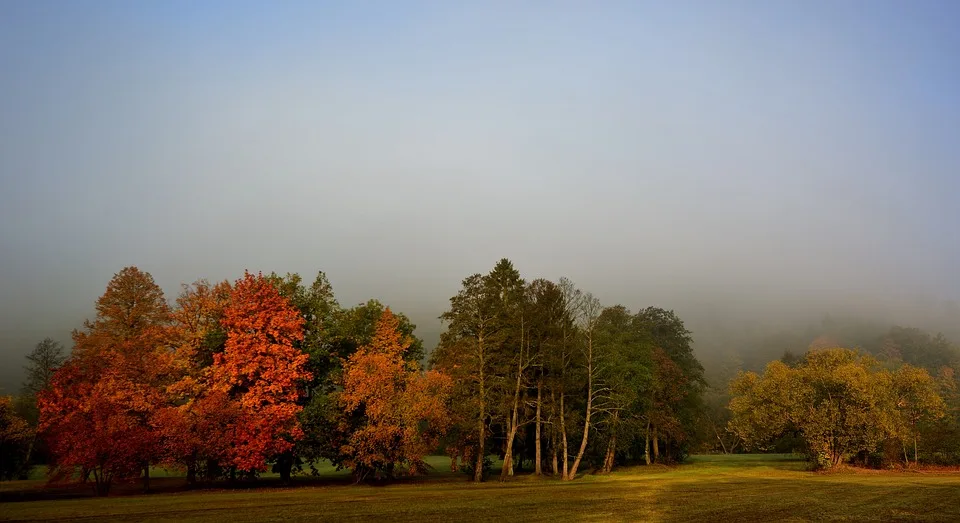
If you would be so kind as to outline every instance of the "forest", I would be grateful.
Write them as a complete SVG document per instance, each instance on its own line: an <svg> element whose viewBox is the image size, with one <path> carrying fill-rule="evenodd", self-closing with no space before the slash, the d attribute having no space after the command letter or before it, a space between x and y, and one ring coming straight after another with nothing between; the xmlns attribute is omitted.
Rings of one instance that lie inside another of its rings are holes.
<svg viewBox="0 0 960 523"><path fill-rule="evenodd" d="M171 305L151 275L133 266L117 272L95 304L96 316L74 331L71 351L47 338L27 357L27 378L19 395L0 399L2 479L26 478L34 467L46 467L48 484L88 483L97 495L107 495L115 483L137 481L149 491L152 466L178 469L190 487L252 480L269 471L288 483L292 477L316 475L321 462L350 473L354 483L378 484L437 471L428 456L446 455L449 469L474 483L528 474L570 481L628 466L671 466L684 463L691 454L790 453L804 456L811 469L956 467L960 459L960 354L947 338L907 327L852 330L835 321L767 343L773 361L739 356L702 364L695 353L694 335L675 312L652 306L633 311L620 304L605 304L566 278L528 280L505 258L488 273L467 276L441 316L445 329L436 348L427 351L407 316L376 300L349 307L339 304L324 272L308 283L297 274L245 274L234 282L200 280L184 286Z"/></svg>

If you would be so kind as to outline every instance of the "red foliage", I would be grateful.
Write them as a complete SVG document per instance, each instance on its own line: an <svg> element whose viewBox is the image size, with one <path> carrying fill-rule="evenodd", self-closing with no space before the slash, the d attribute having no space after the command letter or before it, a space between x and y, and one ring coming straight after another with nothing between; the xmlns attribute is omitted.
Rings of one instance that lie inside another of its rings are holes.
<svg viewBox="0 0 960 523"><path fill-rule="evenodd" d="M228 437L232 441L228 463L246 471L264 471L268 457L290 449L294 441L303 435L296 417L302 408L297 402L302 393L301 384L311 376L305 367L308 356L294 347L294 343L302 339L304 320L299 314L262 275L247 274L235 283L229 302L223 310L222 326L228 331L225 351L215 355L210 379L212 391L226 394L238 403L238 418L230 424Z"/></svg>
<svg viewBox="0 0 960 523"><path fill-rule="evenodd" d="M170 375L171 355L166 346L169 310L162 293L149 274L129 266L116 275L96 303L97 316L94 322L85 322L86 332L74 332L75 347L70 359L55 375L50 389L38 397L41 419L40 428L48 441L54 459L62 475L70 475L78 469L94 474L98 494L106 494L114 478L135 477L145 465L157 457L159 434L152 426L151 420L157 408L163 404L163 388Z"/></svg>

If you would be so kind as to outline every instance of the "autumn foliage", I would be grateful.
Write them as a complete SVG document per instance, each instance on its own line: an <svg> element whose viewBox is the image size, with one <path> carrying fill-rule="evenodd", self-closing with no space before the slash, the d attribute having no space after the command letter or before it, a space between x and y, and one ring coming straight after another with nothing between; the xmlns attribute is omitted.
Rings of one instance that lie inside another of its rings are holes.
<svg viewBox="0 0 960 523"><path fill-rule="evenodd" d="M292 345L303 338L303 318L262 275L254 276L248 273L236 282L228 304L224 309L222 323L228 334L224 351L215 355L211 376L213 391L227 394L239 403L240 416L230 427L233 443L228 460L241 471L266 470L266 458L289 449L302 434L297 418L301 408L296 402L303 392L302 383L311 377L305 366L309 357Z"/></svg>
<svg viewBox="0 0 960 523"><path fill-rule="evenodd" d="M399 332L399 319L387 308L377 323L375 333L370 343L358 349L343 365L342 391L338 398L344 414L339 428L344 434L344 440L340 448L343 464L353 469L358 481L371 474L379 478L391 476L398 473L421 473L427 470L423 459L437 444L449 425L446 403L452 383L446 375L435 372L421 373L417 365L404 361L404 355L410 349L411 340Z"/></svg>
<svg viewBox="0 0 960 523"><path fill-rule="evenodd" d="M303 337L303 318L262 275L247 274L232 286L224 282L214 286L202 281L184 289L173 312L167 305L162 292L149 275L131 267L117 273L98 302L96 319L74 334L75 348L69 360L55 374L50 388L39 395L40 427L55 458L58 478L93 476L98 494L106 494L115 479L133 478L147 472L151 463L170 463L184 465L192 478L203 463L208 464L208 474L223 468L249 472L264 471L270 458L287 450L302 435L297 417L303 382L311 377L305 369L307 356L293 346Z"/></svg>
<svg viewBox="0 0 960 523"><path fill-rule="evenodd" d="M164 386L170 378L172 355L166 348L170 312L162 293L150 275L131 267L123 270L114 277L96 305L96 320L85 323L85 329L74 333L75 348L70 360L55 374L51 388L39 395L40 428L45 433L60 476L69 477L74 474L94 476L96 492L106 495L114 478L134 477L157 458L161 434L151 421L164 402Z"/></svg>

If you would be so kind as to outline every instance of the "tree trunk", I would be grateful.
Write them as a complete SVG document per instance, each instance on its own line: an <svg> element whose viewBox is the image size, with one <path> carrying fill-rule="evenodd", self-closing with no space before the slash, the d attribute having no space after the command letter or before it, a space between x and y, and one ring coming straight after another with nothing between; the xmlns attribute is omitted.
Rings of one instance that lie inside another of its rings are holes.
<svg viewBox="0 0 960 523"><path fill-rule="evenodd" d="M150 466L149 462L146 462L143 467L143 489L144 493L150 492Z"/></svg>
<svg viewBox="0 0 960 523"><path fill-rule="evenodd" d="M552 451L552 475L556 476L560 472L559 468L557 446L551 447Z"/></svg>
<svg viewBox="0 0 960 523"><path fill-rule="evenodd" d="M505 481L507 477L513 475L513 443L517 430L516 419L515 417L509 426L505 451L501 473L500 481Z"/></svg>
<svg viewBox="0 0 960 523"><path fill-rule="evenodd" d="M659 463L659 441L658 432L656 428L654 428L653 433L653 447L654 461Z"/></svg>
<svg viewBox="0 0 960 523"><path fill-rule="evenodd" d="M650 454L650 422L648 421L645 432L645 436L644 457L646 465L651 465Z"/></svg>
<svg viewBox="0 0 960 523"><path fill-rule="evenodd" d="M590 421L592 413L592 392L593 394L592 381L592 340L588 340L588 394L585 415L583 434L579 450L577 455L571 468L568 476L568 480L574 479L588 442L590 426Z"/></svg>
<svg viewBox="0 0 960 523"><path fill-rule="evenodd" d="M505 481L508 476L513 476L513 446L518 427L518 415L522 378L522 347L521 354L518 361L516 379L511 417L508 421L508 432L504 457L500 480Z"/></svg>
<svg viewBox="0 0 960 523"><path fill-rule="evenodd" d="M714 430L716 436L721 446L722 450L725 455L729 453L727 448L724 442L717 429L715 424L711 422L711 424Z"/></svg>
<svg viewBox="0 0 960 523"><path fill-rule="evenodd" d="M542 380L538 381L536 406L535 447L535 475L539 476L542 475L541 441L541 412L542 390Z"/></svg>
<svg viewBox="0 0 960 523"><path fill-rule="evenodd" d="M94 488L96 496L107 496L111 487L112 475L96 468L92 470L92 474L94 477Z"/></svg>
<svg viewBox="0 0 960 523"><path fill-rule="evenodd" d="M610 424L610 439L608 442L607 450L602 469L604 473L608 473L612 471L615 456L617 435L618 428L619 412L615 411L612 416L612 421Z"/></svg>
<svg viewBox="0 0 960 523"><path fill-rule="evenodd" d="M484 368L485 364L483 346L483 338L481 335L478 339L479 371L479 384L480 400L478 422L478 449L475 466L473 482L481 482L483 478L483 467L485 447L485 422L486 414L485 379Z"/></svg>
<svg viewBox="0 0 960 523"><path fill-rule="evenodd" d="M603 473L611 473L614 463L616 444L616 434L614 433L609 442L604 462L603 469Z"/></svg>
<svg viewBox="0 0 960 523"><path fill-rule="evenodd" d="M568 456L569 458L567 438L565 427L564 410L564 393L561 391L560 398L560 417L561 433L562 455L562 479L566 480L568 477Z"/></svg>
<svg viewBox="0 0 960 523"><path fill-rule="evenodd" d="M196 485L197 475L197 466L195 460L189 463L187 467L186 476L187 484L192 487Z"/></svg>
<svg viewBox="0 0 960 523"><path fill-rule="evenodd" d="M29 473L31 469L30 462L35 443L38 437L38 433L35 429L34 435L31 439L23 462L18 469L15 476L17 478L23 480L29 479Z"/></svg>
<svg viewBox="0 0 960 523"><path fill-rule="evenodd" d="M276 469L280 476L281 482L286 484L290 482L294 460L293 452L291 450L280 455L277 460Z"/></svg>
<svg viewBox="0 0 960 523"><path fill-rule="evenodd" d="M918 439L916 433L914 435L913 447L914 445L914 465L918 467Z"/></svg>

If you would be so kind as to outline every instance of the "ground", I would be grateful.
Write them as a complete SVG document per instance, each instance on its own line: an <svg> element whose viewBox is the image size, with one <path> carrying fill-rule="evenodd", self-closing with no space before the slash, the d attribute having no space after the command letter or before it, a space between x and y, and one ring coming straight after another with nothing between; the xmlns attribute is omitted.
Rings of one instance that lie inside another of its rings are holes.
<svg viewBox="0 0 960 523"><path fill-rule="evenodd" d="M479 485L469 484L462 475L439 473L428 479L395 483L381 487L348 485L335 477L290 488L270 486L270 480L255 488L159 492L148 495L115 495L108 498L81 498L26 501L39 482L17 482L1 484L0 520L189 521L193 520L241 522L277 520L292 521L337 520L459 521L464 520L565 521L960 521L960 473L851 471L825 474L806 471L804 463L788 456L749 455L741 456L694 456L687 464L675 467L628 467L606 476L588 474L570 483L521 475L503 484L495 480ZM181 478L157 479L160 490L181 484ZM76 491L63 491L63 497L76 496ZM433 463L441 468L445 461L438 457Z"/></svg>

